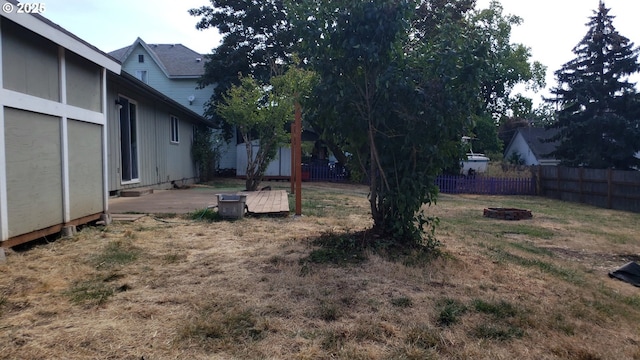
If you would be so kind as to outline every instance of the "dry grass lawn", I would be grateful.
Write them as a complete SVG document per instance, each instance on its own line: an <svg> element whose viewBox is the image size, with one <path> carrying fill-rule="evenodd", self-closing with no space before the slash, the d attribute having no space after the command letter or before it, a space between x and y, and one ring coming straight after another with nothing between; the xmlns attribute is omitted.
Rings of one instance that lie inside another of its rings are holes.
<svg viewBox="0 0 640 360"><path fill-rule="evenodd" d="M344 233L370 227L366 187L334 184L304 184L303 218L247 218L237 221L201 222L184 217L145 217L133 223L117 223L104 227L86 227L75 237L8 251L6 264L0 264L0 359L554 359L640 359L640 289L608 277L606 273L640 257L639 215L532 197L443 196L427 212L441 218L437 234L443 245L443 255L433 261L410 255L393 260L367 251L365 261L349 257L336 264L326 260L314 238L344 239ZM482 217L484 207L517 207L531 210L535 218L511 223ZM285 189L289 184L269 184Z"/></svg>

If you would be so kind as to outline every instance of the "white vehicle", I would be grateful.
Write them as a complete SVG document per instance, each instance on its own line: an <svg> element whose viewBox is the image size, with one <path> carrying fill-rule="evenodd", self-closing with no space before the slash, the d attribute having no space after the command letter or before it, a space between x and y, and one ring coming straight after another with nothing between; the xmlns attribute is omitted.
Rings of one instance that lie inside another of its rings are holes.
<svg viewBox="0 0 640 360"><path fill-rule="evenodd" d="M460 166L460 174L465 175L473 175L486 172L488 164L490 159L483 154L479 153L474 153L470 145L470 152L466 154L467 158L461 161ZM462 139L463 143L466 143L473 139L467 136L463 136Z"/></svg>

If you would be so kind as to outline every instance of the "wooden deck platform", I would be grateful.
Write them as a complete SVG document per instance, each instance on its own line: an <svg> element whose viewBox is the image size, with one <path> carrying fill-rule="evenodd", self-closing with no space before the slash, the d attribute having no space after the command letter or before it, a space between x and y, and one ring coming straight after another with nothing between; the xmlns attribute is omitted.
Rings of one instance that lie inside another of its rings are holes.
<svg viewBox="0 0 640 360"><path fill-rule="evenodd" d="M273 215L289 215L289 205L287 192L284 190L269 190L267 191L243 192L241 193L247 195L246 205L250 214Z"/></svg>

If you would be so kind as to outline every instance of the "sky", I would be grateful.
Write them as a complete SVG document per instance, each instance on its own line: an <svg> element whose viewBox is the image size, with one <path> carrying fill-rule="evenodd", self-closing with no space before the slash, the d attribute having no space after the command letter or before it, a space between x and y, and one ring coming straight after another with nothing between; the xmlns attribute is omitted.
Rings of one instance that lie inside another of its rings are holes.
<svg viewBox="0 0 640 360"><path fill-rule="evenodd" d="M199 19L188 14L189 9L211 4L209 0L43 0L45 11L42 15L105 52L109 52L132 44L138 36L148 44L161 43L180 43L200 53L209 53L220 43L221 37L215 29L197 30L195 26ZM547 67L547 89L537 94L527 93L538 104L542 95L548 96L548 88L556 85L553 73L575 57L571 50L581 41L587 31L586 24L601 0L500 0L505 14L518 15L524 22L512 29L511 43L522 43L531 49L532 60L540 62ZM616 17L612 22L620 34L630 39L636 46L640 45L640 26L637 18L640 11L640 0L605 0L606 7L611 9L610 14ZM491 0L477 0L478 8L487 8ZM635 76L631 81L640 82L640 76ZM30 0L22 2L35 2Z"/></svg>
<svg viewBox="0 0 640 360"><path fill-rule="evenodd" d="M534 104L540 104L542 96L549 96L548 89L556 86L554 72L560 69L562 65L576 57L572 50L581 41L588 31L587 23L598 8L600 0L500 0L503 7L503 14L517 15L523 20L522 25L512 27L511 43L520 43L530 48L532 61L538 61L547 67L546 81L547 85L546 89L537 94L525 93L528 97L534 97ZM640 0L605 0L605 6L610 9L609 15L615 16L613 24L617 31L636 45L640 46L640 29L637 16L640 11ZM477 0L477 7L482 8L488 8L490 0ZM635 82L640 81L640 76L634 76L631 80Z"/></svg>
<svg viewBox="0 0 640 360"><path fill-rule="evenodd" d="M200 18L189 15L188 10L211 4L209 0L43 0L45 6L45 12L40 14L106 53L131 45L139 37L148 44L182 44L197 52L208 53L220 43L221 38L216 29L197 30L196 25ZM34 2L34 0L19 0L23 2Z"/></svg>

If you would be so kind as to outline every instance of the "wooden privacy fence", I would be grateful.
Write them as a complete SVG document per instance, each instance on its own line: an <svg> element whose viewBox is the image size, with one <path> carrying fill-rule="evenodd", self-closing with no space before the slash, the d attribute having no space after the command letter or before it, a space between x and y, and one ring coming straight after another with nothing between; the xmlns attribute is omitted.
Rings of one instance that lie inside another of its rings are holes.
<svg viewBox="0 0 640 360"><path fill-rule="evenodd" d="M606 169L572 168L557 166L542 166L537 169L538 187L538 195L567 201L584 203L599 207L636 212L640 212L640 171L626 171Z"/></svg>
<svg viewBox="0 0 640 360"><path fill-rule="evenodd" d="M536 189L535 178L502 178L484 177L480 176L472 177L442 175L437 177L436 183L441 193L454 194L473 194L496 195L536 195Z"/></svg>

